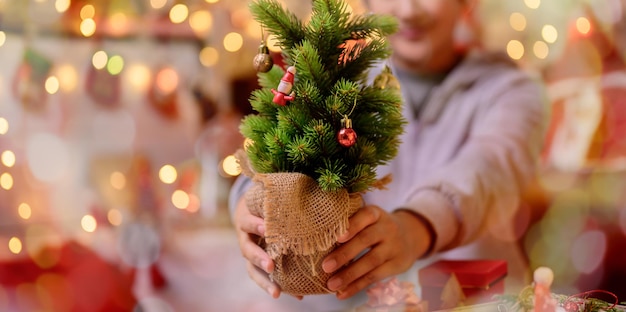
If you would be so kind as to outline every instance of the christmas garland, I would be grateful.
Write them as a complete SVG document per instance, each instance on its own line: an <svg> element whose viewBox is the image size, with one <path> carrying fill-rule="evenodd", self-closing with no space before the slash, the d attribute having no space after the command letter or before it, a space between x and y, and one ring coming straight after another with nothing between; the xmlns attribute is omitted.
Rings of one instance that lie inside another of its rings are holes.
<svg viewBox="0 0 626 312"><path fill-rule="evenodd" d="M603 311L610 312L622 312L626 311L626 306L618 304L618 300L616 295L608 291L600 290L593 290L573 295L551 294L558 304L557 311L572 312L599 312ZM527 286L517 295L500 295L496 297L498 303L498 311L517 312L537 311L534 307L534 288L531 286ZM614 302L609 302L588 296L598 293L602 293L607 294L615 298Z"/></svg>

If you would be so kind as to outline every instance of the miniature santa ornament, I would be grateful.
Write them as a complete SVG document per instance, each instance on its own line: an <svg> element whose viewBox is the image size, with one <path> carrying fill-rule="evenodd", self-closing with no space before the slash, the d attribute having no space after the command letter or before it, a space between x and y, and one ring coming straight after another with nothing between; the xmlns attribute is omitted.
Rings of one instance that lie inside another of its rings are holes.
<svg viewBox="0 0 626 312"><path fill-rule="evenodd" d="M295 97L294 93L290 91L292 91L296 70L295 66L288 66L287 70L281 79L277 89L270 89L274 95L273 102L279 105L284 106L286 105L288 101L292 101Z"/></svg>

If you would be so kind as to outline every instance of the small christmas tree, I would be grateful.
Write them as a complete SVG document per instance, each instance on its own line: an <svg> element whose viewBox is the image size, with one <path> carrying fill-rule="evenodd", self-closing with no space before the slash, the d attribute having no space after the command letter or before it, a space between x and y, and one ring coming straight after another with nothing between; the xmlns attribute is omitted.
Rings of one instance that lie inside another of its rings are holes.
<svg viewBox="0 0 626 312"><path fill-rule="evenodd" d="M240 127L242 134L249 139L245 151L238 154L244 173L252 177L256 185L247 194L247 204L252 214L262 217L266 224L265 236L260 243L274 260L276 267L271 276L284 292L301 295L331 292L325 286L330 275L322 271L321 261L336 245L336 237L347 230L348 218L363 205L360 194L380 185L376 175L376 167L386 163L396 155L405 120L401 113L401 97L398 84L387 66L368 84L369 69L389 56L390 52L385 37L397 30L397 21L390 16L372 15L353 16L345 2L340 0L313 0L311 19L304 23L274 0L257 0L250 5L251 12L264 29L274 35L281 46L286 69L270 65L266 48L263 44L253 62L259 73L260 88L252 93L250 103L257 114L245 116Z"/></svg>
<svg viewBox="0 0 626 312"><path fill-rule="evenodd" d="M293 15L283 9L280 4L272 0L260 0L251 4L251 10L255 18L263 27L277 38L287 63L295 67L295 78L292 91L285 97L294 98L284 105L274 102L275 91L286 71L276 65L267 73L259 73L261 88L253 92L250 102L257 115L247 116L242 123L240 132L252 142L247 148L247 154L254 169L261 173L284 172L299 172L314 178L323 190L332 191L345 188L350 192L361 192L371 187L376 180L376 167L392 159L396 154L404 120L401 114L401 98L397 87L382 80L389 78L391 74L386 71L374 85L366 85L368 69L375 63L388 57L390 53L385 37L396 30L397 24L393 17L373 15L351 17L346 3L338 0L315 0L310 21L305 25ZM337 138L341 130L347 137Z"/></svg>

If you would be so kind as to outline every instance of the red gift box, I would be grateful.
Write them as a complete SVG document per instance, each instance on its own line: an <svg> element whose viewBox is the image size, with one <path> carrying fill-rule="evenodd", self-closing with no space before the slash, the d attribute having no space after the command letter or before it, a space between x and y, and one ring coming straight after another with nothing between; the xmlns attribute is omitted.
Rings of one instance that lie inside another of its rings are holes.
<svg viewBox="0 0 626 312"><path fill-rule="evenodd" d="M434 309L445 308L449 308L449 302L442 301L442 293L444 286L453 287L455 282L451 280L454 276L458 282L456 288L460 286L463 296L459 295L457 303L470 304L475 304L493 301L493 295L504 294L504 279L507 274L507 263L503 260L441 260L421 269L418 274L420 283L422 290L422 298L429 302L429 307Z"/></svg>

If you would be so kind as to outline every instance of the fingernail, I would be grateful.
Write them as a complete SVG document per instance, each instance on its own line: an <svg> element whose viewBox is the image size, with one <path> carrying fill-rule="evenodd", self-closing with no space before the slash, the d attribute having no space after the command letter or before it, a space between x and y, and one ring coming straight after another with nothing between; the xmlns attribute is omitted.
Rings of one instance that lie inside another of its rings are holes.
<svg viewBox="0 0 626 312"><path fill-rule="evenodd" d="M337 237L338 242L343 242L348 238L349 234L349 232L347 231L343 233Z"/></svg>
<svg viewBox="0 0 626 312"><path fill-rule="evenodd" d="M342 283L342 280L339 278L331 278L328 282L328 288L332 290L335 290L339 289Z"/></svg>
<svg viewBox="0 0 626 312"><path fill-rule="evenodd" d="M334 271L337 265L336 260L332 259L326 261L324 261L322 265L323 269L326 273L330 273Z"/></svg>
<svg viewBox="0 0 626 312"><path fill-rule="evenodd" d="M270 273L269 270L269 262L266 260L264 260L261 262L261 266L264 271L268 273Z"/></svg>
<svg viewBox="0 0 626 312"><path fill-rule="evenodd" d="M272 285L268 286L266 290L272 297L277 298L276 293L276 287Z"/></svg>
<svg viewBox="0 0 626 312"><path fill-rule="evenodd" d="M259 225L257 229L260 235L263 236L265 235L265 229L264 225Z"/></svg>

